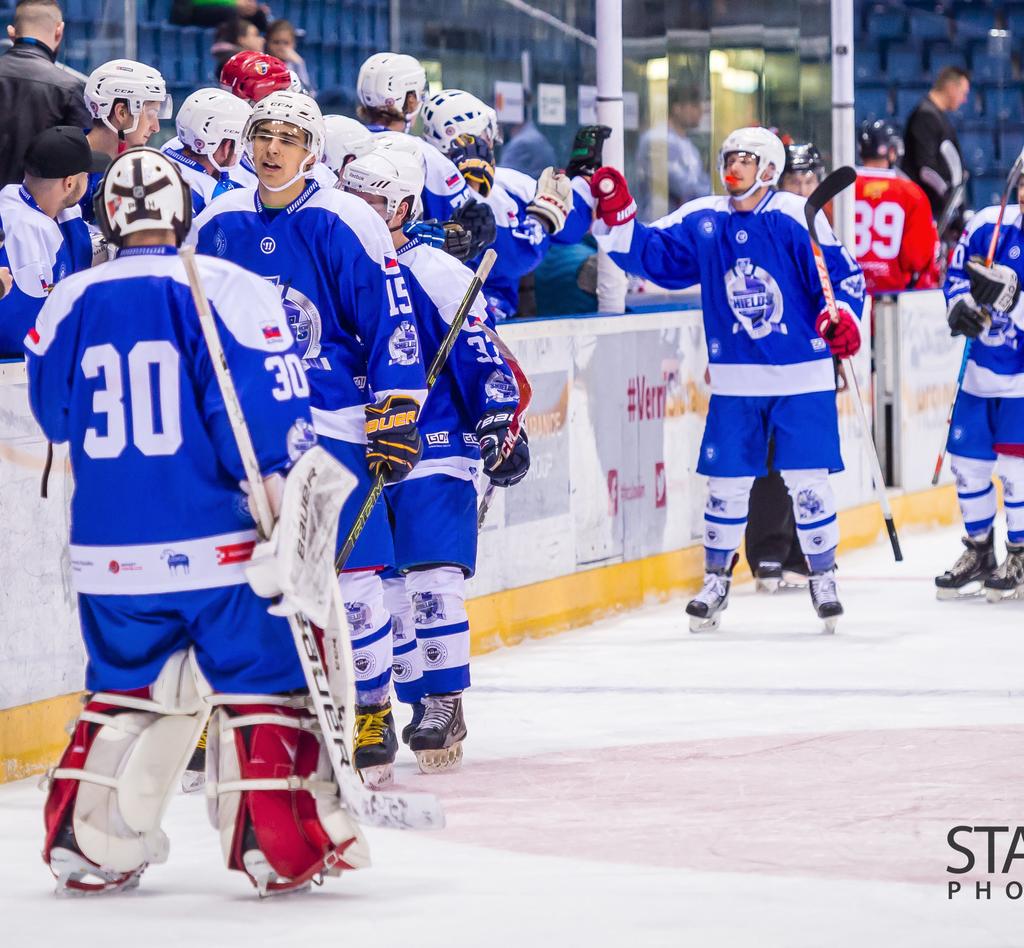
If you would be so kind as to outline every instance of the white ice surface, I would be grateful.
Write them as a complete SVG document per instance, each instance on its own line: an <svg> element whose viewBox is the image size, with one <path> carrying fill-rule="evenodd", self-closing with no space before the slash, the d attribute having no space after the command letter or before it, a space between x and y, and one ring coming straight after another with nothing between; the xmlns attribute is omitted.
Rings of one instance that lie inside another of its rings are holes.
<svg viewBox="0 0 1024 948"><path fill-rule="evenodd" d="M139 892L110 898L54 899L50 874L39 859L42 797L31 780L0 788L0 945L160 948L284 945L679 946L992 948L1024 945L1024 901L1009 901L996 879L991 901L946 897L947 831L953 824L1023 823L1024 603L936 603L931 580L960 552L956 530L904 536L907 561L897 568L883 546L844 557L840 585L847 611L836 636L822 636L804 590L767 597L738 586L719 634L688 634L680 600L475 660L464 770L444 778L421 778L405 756L399 777L405 787L436 788L446 803L450 829L436 835L370 831L374 868L335 879L311 893L259 903L244 876L226 872L201 797L176 797L166 827L173 841L170 862L148 869Z"/></svg>

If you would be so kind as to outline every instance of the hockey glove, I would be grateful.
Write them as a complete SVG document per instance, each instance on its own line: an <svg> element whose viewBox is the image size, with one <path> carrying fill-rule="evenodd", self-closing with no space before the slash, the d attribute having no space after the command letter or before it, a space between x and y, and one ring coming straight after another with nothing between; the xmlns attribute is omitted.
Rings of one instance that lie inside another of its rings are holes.
<svg viewBox="0 0 1024 948"><path fill-rule="evenodd" d="M449 157L462 174L468 184L483 197L487 197L493 189L495 173L494 153L492 148L484 140L472 135L464 134L455 138L448 153Z"/></svg>
<svg viewBox="0 0 1024 948"><path fill-rule="evenodd" d="M415 400L406 396L390 395L373 405L366 405L367 462L374 477L383 475L386 484L397 483L409 474L422 455L422 442L417 425L419 405Z"/></svg>
<svg viewBox="0 0 1024 948"><path fill-rule="evenodd" d="M573 195L571 181L565 174L549 166L541 174L537 184L537 189L533 199L526 209L527 213L538 219L549 235L555 235L563 229L567 218L573 207Z"/></svg>
<svg viewBox="0 0 1024 948"><path fill-rule="evenodd" d="M477 256L496 239L497 232L494 214L489 206L480 201L469 200L454 212L451 223L459 224L469 236L469 245L465 256L457 259L468 260Z"/></svg>
<svg viewBox="0 0 1024 948"><path fill-rule="evenodd" d="M1003 313L1009 312L1015 305L1019 297L1020 289L1017 274L1011 267L1001 264L994 264L990 267L986 267L982 258L974 255L968 262L966 268L970 282L970 292L976 303L982 306L990 306Z"/></svg>
<svg viewBox="0 0 1024 948"><path fill-rule="evenodd" d="M530 465L530 457L527 434L521 426L511 454L507 457L502 457L502 448L505 443L515 412L508 410L488 412L478 423L476 429L484 472L495 486L505 488L515 485L526 476Z"/></svg>
<svg viewBox="0 0 1024 948"><path fill-rule="evenodd" d="M963 335L970 338L975 338L988 328L989 322L988 316L980 309L970 294L961 294L950 304L947 314L947 322L951 330L951 336Z"/></svg>
<svg viewBox="0 0 1024 948"><path fill-rule="evenodd" d="M436 220L426 220L424 221L413 221L402 226L403 234L410 240L417 240L423 244L437 248L445 247L447 237L445 225Z"/></svg>
<svg viewBox="0 0 1024 948"><path fill-rule="evenodd" d="M587 125L579 128L576 133L566 171L567 176L571 179L580 176L592 176L603 163L603 143L611 134L611 128L604 125Z"/></svg>
<svg viewBox="0 0 1024 948"><path fill-rule="evenodd" d="M601 167L594 175L590 182L592 195L597 199L596 213L609 228L626 223L636 217L637 205L629 191L628 184L622 173L613 167Z"/></svg>
<svg viewBox="0 0 1024 948"><path fill-rule="evenodd" d="M828 344L832 355L840 359L853 357L859 350L861 343L860 331L855 318L851 312L845 306L838 306L837 310L839 318L837 322L833 323L828 309L823 310L818 316L815 323L817 332Z"/></svg>

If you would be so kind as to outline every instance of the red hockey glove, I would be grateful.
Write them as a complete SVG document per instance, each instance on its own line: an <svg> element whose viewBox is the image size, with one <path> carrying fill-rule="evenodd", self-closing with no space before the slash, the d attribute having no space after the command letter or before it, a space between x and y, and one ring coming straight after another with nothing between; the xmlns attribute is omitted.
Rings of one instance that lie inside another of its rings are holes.
<svg viewBox="0 0 1024 948"><path fill-rule="evenodd" d="M854 316L847 308L840 305L837 309L839 318L837 323L832 323L828 309L823 310L818 316L815 323L817 332L828 344L833 356L840 358L848 358L853 356L859 351L861 343L860 331Z"/></svg>
<svg viewBox="0 0 1024 948"><path fill-rule="evenodd" d="M637 210L637 205L629 191L628 183L621 172L612 167L602 167L596 171L590 182L592 195L597 199L597 214L606 225L610 227L627 223L635 217Z"/></svg>

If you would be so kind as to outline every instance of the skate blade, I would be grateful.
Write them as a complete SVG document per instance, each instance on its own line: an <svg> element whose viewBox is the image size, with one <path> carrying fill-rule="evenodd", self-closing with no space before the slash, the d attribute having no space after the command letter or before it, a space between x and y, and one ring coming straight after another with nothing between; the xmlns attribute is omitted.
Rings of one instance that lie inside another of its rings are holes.
<svg viewBox="0 0 1024 948"><path fill-rule="evenodd" d="M394 781L394 767L392 763L363 768L358 771L360 777L364 785L373 790L379 790L391 786Z"/></svg>
<svg viewBox="0 0 1024 948"><path fill-rule="evenodd" d="M719 614L711 617L706 617L689 616L689 628L691 633L699 633L715 631L719 628L721 619Z"/></svg>
<svg viewBox="0 0 1024 948"><path fill-rule="evenodd" d="M278 875L270 865L263 853L258 850L248 850L243 855L242 859L245 870L250 876L256 886L258 894L261 899L276 896L286 895L298 892L308 891L311 887L310 881L293 884L286 878Z"/></svg>
<svg viewBox="0 0 1024 948"><path fill-rule="evenodd" d="M984 587L984 593L986 598L989 603L995 603L1017 599L1024 597L1024 588L1018 587L1011 589L1001 589L989 587Z"/></svg>
<svg viewBox="0 0 1024 948"><path fill-rule="evenodd" d="M830 635L835 633L840 616L831 616L823 619L823 632Z"/></svg>
<svg viewBox="0 0 1024 948"><path fill-rule="evenodd" d="M781 583L782 588L806 589L809 581L807 577L799 573L787 571L783 571Z"/></svg>
<svg viewBox="0 0 1024 948"><path fill-rule="evenodd" d="M49 866L57 877L55 892L57 896L75 898L133 890L138 887L144 866L130 873L121 873L96 867L75 851L60 847L55 847L50 854Z"/></svg>
<svg viewBox="0 0 1024 948"><path fill-rule="evenodd" d="M436 750L422 750L414 752L421 772L426 775L454 771L460 768L463 756L462 741L458 741L450 747Z"/></svg>
<svg viewBox="0 0 1024 948"><path fill-rule="evenodd" d="M959 589L936 587L936 598L940 601L954 601L960 599L970 599L977 598L983 594L986 590L980 582L975 582L967 584Z"/></svg>
<svg viewBox="0 0 1024 948"><path fill-rule="evenodd" d="M777 593L781 585L781 580L776 578L768 579L756 578L755 588L757 593L765 593L771 595Z"/></svg>
<svg viewBox="0 0 1024 948"><path fill-rule="evenodd" d="M189 794L202 791L205 787L206 783L206 776L204 771L194 771L186 770L183 774L181 782L182 793Z"/></svg>

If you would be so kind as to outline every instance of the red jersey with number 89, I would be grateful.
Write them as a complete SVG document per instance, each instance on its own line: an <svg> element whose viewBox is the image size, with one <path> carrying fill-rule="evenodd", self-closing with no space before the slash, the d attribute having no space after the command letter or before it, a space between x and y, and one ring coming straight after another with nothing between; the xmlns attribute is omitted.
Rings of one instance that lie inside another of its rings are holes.
<svg viewBox="0 0 1024 948"><path fill-rule="evenodd" d="M928 198L919 186L895 170L857 167L854 238L854 254L864 273L867 291L873 294L894 292L907 289L913 280L914 289L935 288L938 284L938 237Z"/></svg>

